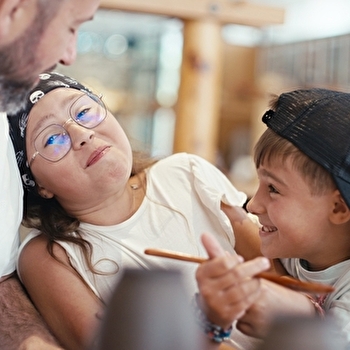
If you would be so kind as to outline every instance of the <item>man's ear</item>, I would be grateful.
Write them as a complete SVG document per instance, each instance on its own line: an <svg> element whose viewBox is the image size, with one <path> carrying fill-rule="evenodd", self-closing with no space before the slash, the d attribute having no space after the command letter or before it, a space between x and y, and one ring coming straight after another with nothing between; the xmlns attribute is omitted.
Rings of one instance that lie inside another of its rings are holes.
<svg viewBox="0 0 350 350"><path fill-rule="evenodd" d="M332 197L332 210L330 214L330 219L332 223L337 224L342 224L347 222L350 221L350 210L339 191L340 190L335 190Z"/></svg>
<svg viewBox="0 0 350 350"><path fill-rule="evenodd" d="M11 43L19 37L24 34L27 29L31 26L38 10L37 0L2 0L0 3L0 45L3 46Z"/></svg>

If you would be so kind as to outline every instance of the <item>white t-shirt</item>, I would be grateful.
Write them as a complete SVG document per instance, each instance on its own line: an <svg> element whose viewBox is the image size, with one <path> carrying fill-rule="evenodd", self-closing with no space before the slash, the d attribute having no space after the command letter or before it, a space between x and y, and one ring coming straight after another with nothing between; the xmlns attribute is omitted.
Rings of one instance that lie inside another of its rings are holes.
<svg viewBox="0 0 350 350"><path fill-rule="evenodd" d="M347 346L350 346L350 260L346 260L321 271L309 271L302 266L300 259L281 259L282 263L290 275L303 281L328 284L333 286L336 289L326 297L322 306L325 311L327 316L333 319L339 331L339 336L342 336L347 343Z"/></svg>
<svg viewBox="0 0 350 350"><path fill-rule="evenodd" d="M14 272L19 243L19 227L22 219L23 203L23 191L20 176L15 157L15 153L13 147L9 134L9 128L6 113L0 112L0 224L0 277L10 274Z"/></svg>
<svg viewBox="0 0 350 350"><path fill-rule="evenodd" d="M242 206L246 200L246 195L236 190L224 174L211 164L198 156L181 153L166 158L158 162L147 171L147 184L146 195L140 207L132 217L120 224L108 226L98 226L85 223L80 223L80 228L84 233L84 237L93 245L93 254L92 261L96 268L105 271L111 271L110 275L97 275L90 272L78 246L67 242L58 242L66 251L72 265L97 296L106 302L113 291L121 270L126 268L143 269L177 269L181 270L185 279L188 293L191 298L197 290L195 275L198 264L145 255L144 250L148 248L161 248L199 256L207 257L206 253L200 241L201 234L205 232L213 234L220 242L224 249L234 254L235 239L233 230L228 218L220 208L221 201L231 205ZM233 337L237 342L237 349L253 349L256 342L235 330ZM39 233L35 231L28 235L21 248L32 238Z"/></svg>
<svg viewBox="0 0 350 350"><path fill-rule="evenodd" d="M236 190L226 177L215 167L200 157L181 153L166 158L158 162L147 171L147 184L146 195L140 207L132 217L120 224L108 226L99 226L81 222L79 227L84 233L84 238L93 245L93 254L92 261L96 268L108 272L130 268L142 269L161 268L180 268L189 278L190 293L193 295L196 290L196 282L194 276L197 264L145 255L144 250L148 248L161 248L199 256L206 256L206 252L202 246L200 239L201 234L205 232L212 233L221 243L225 250L234 253L235 238L229 219L220 208L221 200L232 205L242 206L246 199L246 195ZM57 241L66 251L72 264L99 298L105 300L114 288L117 272L111 275L97 275L90 272L79 247L75 244ZM35 231L28 235L21 248L35 235Z"/></svg>

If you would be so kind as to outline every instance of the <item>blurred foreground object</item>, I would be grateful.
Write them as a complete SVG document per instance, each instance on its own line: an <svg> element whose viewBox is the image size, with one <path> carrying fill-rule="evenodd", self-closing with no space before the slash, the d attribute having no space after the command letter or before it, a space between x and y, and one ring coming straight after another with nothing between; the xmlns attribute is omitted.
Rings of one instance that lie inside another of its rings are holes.
<svg viewBox="0 0 350 350"><path fill-rule="evenodd" d="M330 321L319 318L293 317L288 317L284 318L277 318L273 324L270 331L267 336L263 345L256 350L339 350L346 350L347 348L344 341L343 341L336 332L336 328Z"/></svg>
<svg viewBox="0 0 350 350"><path fill-rule="evenodd" d="M200 332L194 318L190 304L183 285L180 272L156 270L151 271L139 270L126 270L111 299L104 318L97 346L94 350L110 350L114 349L123 350L188 350L203 350L204 346Z"/></svg>

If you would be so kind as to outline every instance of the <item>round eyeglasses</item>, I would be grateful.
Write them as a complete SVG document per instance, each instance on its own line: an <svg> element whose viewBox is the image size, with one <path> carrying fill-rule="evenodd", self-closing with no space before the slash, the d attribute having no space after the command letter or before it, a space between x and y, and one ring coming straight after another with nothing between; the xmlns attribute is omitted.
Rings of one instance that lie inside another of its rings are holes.
<svg viewBox="0 0 350 350"><path fill-rule="evenodd" d="M85 128L90 129L94 128L104 121L107 115L107 110L102 100L102 96L98 96L86 92L75 100L69 108L69 119L62 125L56 124L52 124L46 127L38 134L34 140L34 147L36 151L31 158L29 162L29 167L35 159L38 155L51 162L56 162L62 159L70 150L72 146L72 140L65 126L70 120Z"/></svg>

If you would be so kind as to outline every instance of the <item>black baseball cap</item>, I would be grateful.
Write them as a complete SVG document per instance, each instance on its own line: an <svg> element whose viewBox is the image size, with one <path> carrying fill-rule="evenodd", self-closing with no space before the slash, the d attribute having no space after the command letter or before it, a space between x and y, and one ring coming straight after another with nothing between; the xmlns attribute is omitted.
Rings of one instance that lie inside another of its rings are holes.
<svg viewBox="0 0 350 350"><path fill-rule="evenodd" d="M277 134L291 142L301 151L328 171L331 175L349 208L350 208L350 94L343 92L325 89L315 88L311 89L297 90L281 94L277 102L275 111L270 110L265 113L262 119L265 124Z"/></svg>

